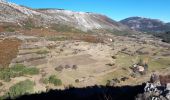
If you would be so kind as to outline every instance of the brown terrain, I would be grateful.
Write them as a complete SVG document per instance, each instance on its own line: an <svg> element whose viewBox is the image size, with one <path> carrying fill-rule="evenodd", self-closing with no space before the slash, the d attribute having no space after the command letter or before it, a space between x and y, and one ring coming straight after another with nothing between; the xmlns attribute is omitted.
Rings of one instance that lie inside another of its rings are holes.
<svg viewBox="0 0 170 100"><path fill-rule="evenodd" d="M19 40L15 38L3 38L5 39L1 39L0 42L0 60L1 58L0 63L0 68L4 67L8 67L12 60L13 59L16 57L19 50L19 46L21 45L21 40Z"/></svg>

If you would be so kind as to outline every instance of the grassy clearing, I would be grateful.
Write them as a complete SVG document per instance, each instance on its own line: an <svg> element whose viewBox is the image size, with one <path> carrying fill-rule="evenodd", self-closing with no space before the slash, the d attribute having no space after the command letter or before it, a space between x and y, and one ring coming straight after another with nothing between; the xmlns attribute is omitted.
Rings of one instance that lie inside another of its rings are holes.
<svg viewBox="0 0 170 100"><path fill-rule="evenodd" d="M119 79L123 77L123 76L127 76L125 77L129 76L129 71L128 70L124 70L120 68L120 69L117 70L107 74L99 78L101 79L98 80L101 80L100 84L106 85L108 79L109 80L110 80L114 78L118 78Z"/></svg>
<svg viewBox="0 0 170 100"><path fill-rule="evenodd" d="M19 77L25 75L35 75L39 74L39 69L38 69L34 67L28 68L30 67L25 67L25 66L21 64L17 64L12 67L10 68L1 69L0 72L0 79L5 81L8 82L12 79L11 78Z"/></svg>
<svg viewBox="0 0 170 100"><path fill-rule="evenodd" d="M147 55L130 56L126 54L120 53L117 55L116 64L117 65L118 65L122 67L129 67L133 65L135 63L136 63L141 59L143 60L148 59L148 61L149 71L158 70L169 67L170 65L170 59L169 57L157 59L153 59L155 58Z"/></svg>
<svg viewBox="0 0 170 100"><path fill-rule="evenodd" d="M151 63L150 61L148 65L150 66L150 70L158 70L170 67L170 58L166 57L168 58L162 58L154 60L152 60Z"/></svg>
<svg viewBox="0 0 170 100"><path fill-rule="evenodd" d="M120 53L115 57L117 58L116 61L116 65L123 67L130 67L135 61L134 60L138 61L137 60L138 58L133 57L135 56L130 56L126 54Z"/></svg>

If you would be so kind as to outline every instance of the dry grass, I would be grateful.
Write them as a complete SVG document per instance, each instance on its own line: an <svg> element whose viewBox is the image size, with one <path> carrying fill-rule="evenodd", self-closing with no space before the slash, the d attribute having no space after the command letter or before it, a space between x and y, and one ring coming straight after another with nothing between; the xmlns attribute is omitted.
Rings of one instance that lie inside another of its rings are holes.
<svg viewBox="0 0 170 100"><path fill-rule="evenodd" d="M0 32L3 32L4 30L4 28L0 26Z"/></svg>
<svg viewBox="0 0 170 100"><path fill-rule="evenodd" d="M7 67L10 63L13 58L15 58L18 52L18 47L21 45L21 41L17 39L12 38L14 39L4 39L4 40L0 42L0 67Z"/></svg>
<svg viewBox="0 0 170 100"><path fill-rule="evenodd" d="M95 43L103 43L104 42L102 38L97 37L95 36L87 35L80 38L80 39L86 42Z"/></svg>

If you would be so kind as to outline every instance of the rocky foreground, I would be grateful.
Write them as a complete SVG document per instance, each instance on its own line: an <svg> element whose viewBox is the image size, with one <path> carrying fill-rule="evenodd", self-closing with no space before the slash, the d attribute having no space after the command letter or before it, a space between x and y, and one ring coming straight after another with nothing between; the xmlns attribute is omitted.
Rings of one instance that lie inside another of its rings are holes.
<svg viewBox="0 0 170 100"><path fill-rule="evenodd" d="M151 76L151 80L150 81L146 83L146 85L144 89L144 93L140 94L139 93L136 99L137 100L170 100L170 76L158 76L154 74Z"/></svg>

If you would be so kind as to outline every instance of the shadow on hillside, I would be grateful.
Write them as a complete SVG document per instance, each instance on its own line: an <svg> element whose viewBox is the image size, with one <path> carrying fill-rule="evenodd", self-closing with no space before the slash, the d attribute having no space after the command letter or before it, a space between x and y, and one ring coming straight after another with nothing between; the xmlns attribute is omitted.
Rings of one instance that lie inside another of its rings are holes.
<svg viewBox="0 0 170 100"><path fill-rule="evenodd" d="M16 99L19 100L26 100L24 99L33 100L66 100L134 100L135 96L140 93L143 93L144 88L145 84L141 84L143 85L131 86L114 87L108 86L95 86L83 88L71 88L64 90L50 90L50 91L46 93L36 94L22 96Z"/></svg>

